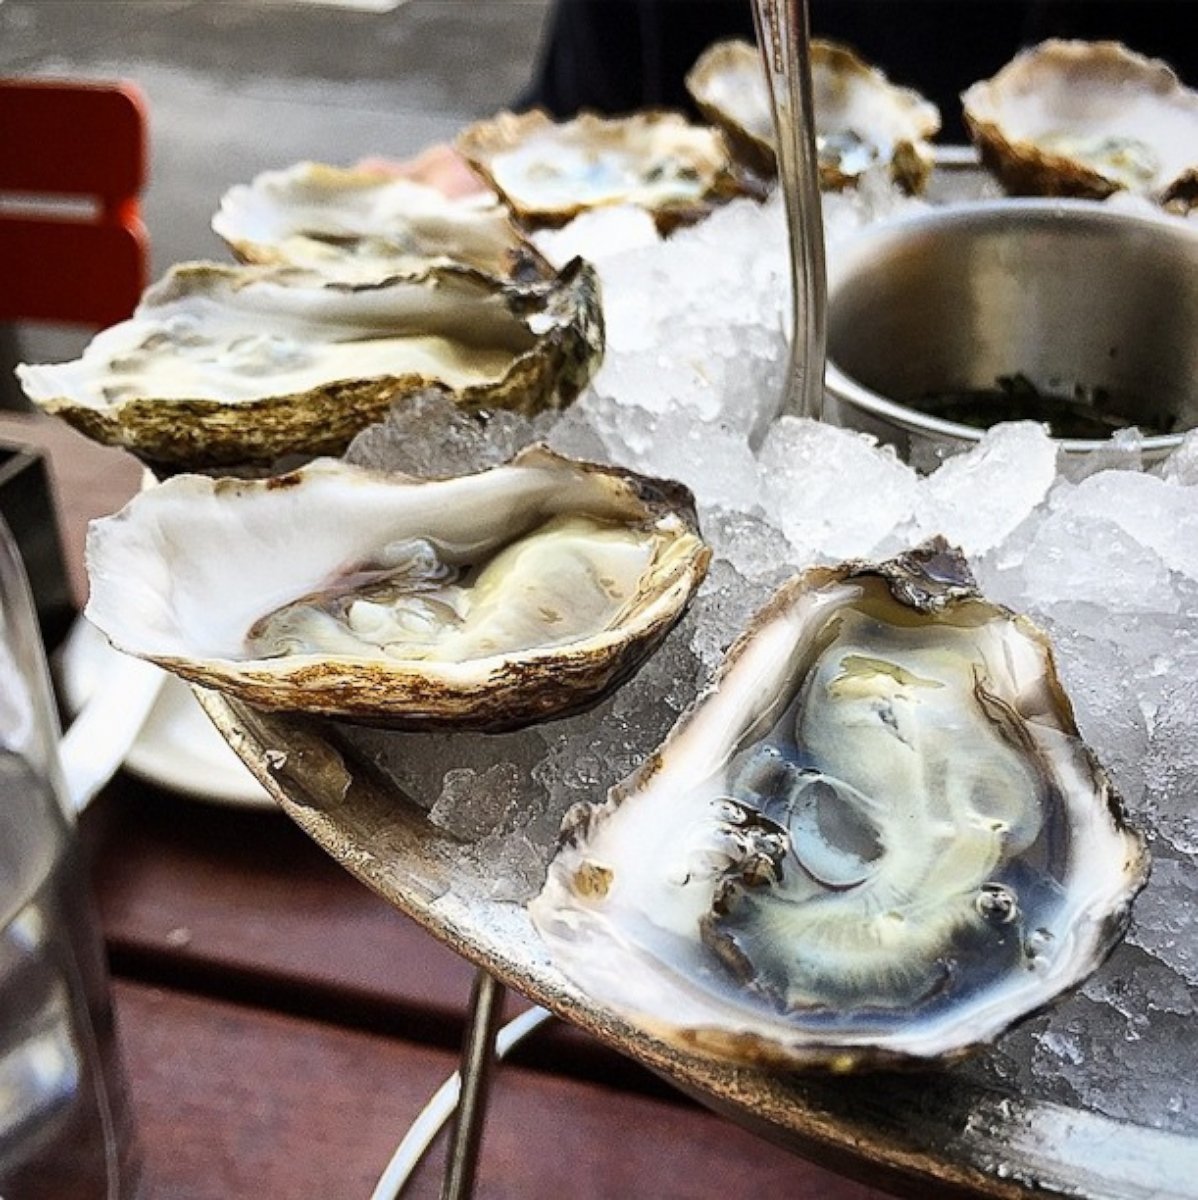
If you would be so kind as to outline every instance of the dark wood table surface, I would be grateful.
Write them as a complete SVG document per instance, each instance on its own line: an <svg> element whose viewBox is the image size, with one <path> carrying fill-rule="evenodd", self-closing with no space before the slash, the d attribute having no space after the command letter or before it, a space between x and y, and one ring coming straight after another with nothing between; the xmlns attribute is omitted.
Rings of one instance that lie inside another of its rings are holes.
<svg viewBox="0 0 1198 1200"><path fill-rule="evenodd" d="M147 1173L147 1200L236 1200L241 1197L366 1200L394 1147L437 1086L455 1069L473 969L339 868L279 812L240 810L189 800L120 774L86 813L82 823L111 960L116 1007ZM884 1193L811 1165L687 1101L664 1082L577 1031L553 1024L534 1035L496 1076L476 1192L482 1200L774 1197L820 1200L866 1200ZM141 470L129 456L92 445L56 422L32 417L0 417L0 440L41 446L50 459L66 559L77 600L86 594L81 551L86 520L115 510L137 488ZM438 1144L405 1194L422 1199L438 1194L443 1154Z"/></svg>

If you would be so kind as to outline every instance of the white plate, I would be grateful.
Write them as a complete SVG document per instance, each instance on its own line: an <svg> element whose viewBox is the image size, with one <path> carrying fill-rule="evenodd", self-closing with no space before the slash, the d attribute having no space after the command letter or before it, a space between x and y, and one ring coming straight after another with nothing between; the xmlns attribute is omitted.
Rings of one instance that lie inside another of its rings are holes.
<svg viewBox="0 0 1198 1200"><path fill-rule="evenodd" d="M186 684L168 673L158 697L123 765L126 769L146 781L193 798L241 807L274 808L274 802L213 726ZM74 717L101 685L120 655L92 625L81 618L75 624L58 654L56 673L67 714Z"/></svg>

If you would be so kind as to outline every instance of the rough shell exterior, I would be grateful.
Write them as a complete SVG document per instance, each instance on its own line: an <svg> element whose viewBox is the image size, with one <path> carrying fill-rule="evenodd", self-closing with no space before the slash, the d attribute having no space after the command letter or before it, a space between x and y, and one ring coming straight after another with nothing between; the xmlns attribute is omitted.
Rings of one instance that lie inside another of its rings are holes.
<svg viewBox="0 0 1198 1200"><path fill-rule="evenodd" d="M706 570L709 552L698 536L691 494L679 485L561 457L540 446L528 448L502 468L451 479L420 479L321 460L290 474L254 482L181 475L137 497L122 513L93 524L87 547L91 593L87 616L117 645L183 677L270 710L296 711L403 729L454 728L501 730L565 715L589 706L631 674L680 617ZM247 629L265 612L314 590L349 564L368 561L374 540L393 539L400 524L421 522L407 534L460 545L477 538L479 548L515 535L507 524L535 520L538 513L563 511L667 531L671 551L643 578L621 624L561 645L447 663L364 656L312 653L256 660L241 653ZM426 516L412 519L413 504Z"/></svg>
<svg viewBox="0 0 1198 1200"><path fill-rule="evenodd" d="M609 118L585 112L568 122L558 123L540 109L520 114L505 111L467 128L456 138L456 148L506 201L520 222L530 228L563 226L593 204L583 197L541 199L530 187L505 185L496 160L541 141L550 162L560 157L562 151L625 155L639 178L656 171L663 162L683 169L694 181L690 197L642 201L627 191L610 193L600 204L640 203L650 211L661 233L704 219L714 207L741 195L762 195L759 184L735 168L723 138L713 130L690 124L679 114L666 111L644 111L625 118Z"/></svg>
<svg viewBox="0 0 1198 1200"><path fill-rule="evenodd" d="M941 128L937 108L912 89L893 85L882 72L866 63L850 47L831 41L814 38L811 45L814 100L818 130L822 133L849 132L876 143L889 161L893 181L913 195L922 192L932 169L933 157L929 141ZM757 48L746 42L733 40L714 43L693 66L686 79L689 92L704 115L723 130L736 157L754 172L771 177L776 174L773 122L770 114L768 89ZM820 156L820 184L824 190L839 190L855 185L857 172L846 172L832 157Z"/></svg>
<svg viewBox="0 0 1198 1200"><path fill-rule="evenodd" d="M450 198L428 186L358 168L343 168L306 161L284 170L268 171L225 192L211 228L226 241L240 261L257 264L310 266L353 277L373 272L376 279L455 263L501 278L525 283L553 278L553 268L516 229L506 208L490 192Z"/></svg>
<svg viewBox="0 0 1198 1200"><path fill-rule="evenodd" d="M56 367L20 367L19 373L27 394L39 407L62 418L95 441L125 448L152 466L170 471L269 463L288 455L340 454L363 427L383 419L393 404L430 387L445 390L460 406L472 410L495 407L530 413L571 404L592 374L603 354L604 333L598 281L591 266L576 258L550 285L506 286L463 268L432 269L423 279L433 289L457 279L484 286L503 299L514 321L543 320L534 345L514 358L501 377L489 383L455 388L434 375L409 373L356 378L335 378L297 393L272 393L269 378L263 376L261 397L229 403L221 399L132 395L111 404L88 403L59 390ZM202 295L213 278L222 287L231 276L248 281L271 274L269 268L197 266L178 267L146 299L172 299L193 289ZM359 286L362 293L384 291L393 281ZM327 285L353 293L359 285ZM419 287L421 281L398 281Z"/></svg>
<svg viewBox="0 0 1198 1200"><path fill-rule="evenodd" d="M712 124L722 129L735 157L752 170L765 177L774 177L777 169L772 116L764 74L756 47L738 40L716 42L702 54L686 76L686 86L697 107ZM724 94L724 87L745 107L743 111L728 103Z"/></svg>
<svg viewBox="0 0 1198 1200"><path fill-rule="evenodd" d="M992 78L972 85L962 96L964 122L986 166L996 174L1009 194L1105 198L1128 185L1081 158L1040 144L1036 136L1049 127L1066 131L1082 117L1089 123L1123 121L1133 106L1141 106L1145 114L1138 131L1147 145L1161 137L1167 122L1172 140L1167 154L1176 167L1142 189L1158 201L1186 210L1198 200L1198 94L1184 87L1167 63L1137 55L1119 43L1049 40L1018 55ZM1036 130L1011 129L1012 106L1041 104Z"/></svg>

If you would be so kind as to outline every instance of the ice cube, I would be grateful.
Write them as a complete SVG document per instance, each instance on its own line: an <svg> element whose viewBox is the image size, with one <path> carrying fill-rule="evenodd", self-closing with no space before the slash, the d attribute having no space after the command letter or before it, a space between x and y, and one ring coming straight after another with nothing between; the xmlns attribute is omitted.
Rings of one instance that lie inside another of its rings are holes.
<svg viewBox="0 0 1198 1200"><path fill-rule="evenodd" d="M587 412L614 460L643 473L679 481L692 489L707 505L752 508L758 489L758 469L746 434L722 420L702 421L686 408L673 408L657 413L622 405L598 396Z"/></svg>
<svg viewBox="0 0 1198 1200"><path fill-rule="evenodd" d="M731 508L712 507L705 510L701 531L718 558L726 560L746 579L776 586L803 564L795 562L791 545L778 528L760 515Z"/></svg>
<svg viewBox="0 0 1198 1200"><path fill-rule="evenodd" d="M849 237L880 219L910 215L929 210L930 206L923 200L907 196L894 186L888 164L879 163L862 173L854 187L823 193L823 216L826 240L829 244L829 259L835 255L835 242Z"/></svg>
<svg viewBox="0 0 1198 1200"><path fill-rule="evenodd" d="M630 205L615 205L585 211L559 230L544 230L537 233L533 240L542 253L559 268L575 257L580 256L595 264L601 264L609 258L655 246L659 239L652 216L644 209Z"/></svg>
<svg viewBox="0 0 1198 1200"><path fill-rule="evenodd" d="M728 560L716 559L712 563L707 576L693 605L693 619L692 649L710 673L718 666L730 644L745 631L752 616L767 600L772 588L762 581L750 582Z"/></svg>
<svg viewBox="0 0 1198 1200"><path fill-rule="evenodd" d="M1144 765L1148 744L1147 721L1136 684L1138 659L1107 638L1058 624L1047 626L1058 674L1072 703L1077 724L1083 740L1095 752L1126 805L1135 812L1140 810L1145 786Z"/></svg>
<svg viewBox="0 0 1198 1200"><path fill-rule="evenodd" d="M590 419L586 405L579 403L563 412L547 435L546 440L549 446L558 453L584 461L611 463L613 459L601 436Z"/></svg>
<svg viewBox="0 0 1198 1200"><path fill-rule="evenodd" d="M395 404L385 420L367 428L357 435L344 455L346 460L367 467L397 471L424 477L449 476L471 473L506 461L522 447L545 437L557 419L555 412L532 418L507 410L463 411L441 390L429 389Z"/></svg>
<svg viewBox="0 0 1198 1200"><path fill-rule="evenodd" d="M1081 454L1061 455L1059 466L1063 477L1073 482L1078 482L1092 475L1109 470L1121 470L1140 471L1143 466L1143 436L1138 428L1131 427L1117 430L1101 448Z"/></svg>
<svg viewBox="0 0 1198 1200"><path fill-rule="evenodd" d="M1050 611L1062 603L1088 603L1095 607L1095 621L1099 612L1179 612L1179 602L1167 568L1156 553L1129 534L1115 521L1098 517L1067 503L1058 508L1041 524L1027 552L1023 567L1027 595L1037 609Z"/></svg>
<svg viewBox="0 0 1198 1200"><path fill-rule="evenodd" d="M1132 539L1153 551L1169 569L1198 581L1198 486L1185 485L1144 473L1129 471L1107 471L1085 478L1070 496L1068 508L1080 517L1105 520L1119 527Z"/></svg>
<svg viewBox="0 0 1198 1200"><path fill-rule="evenodd" d="M1151 882L1135 903L1128 942L1141 948L1180 975L1192 986L1198 987L1198 867L1193 862L1157 857L1152 864Z"/></svg>
<svg viewBox="0 0 1198 1200"><path fill-rule="evenodd" d="M1192 863L1198 852L1198 804L1195 799L1195 787L1198 780L1198 662L1198 655L1167 659L1165 682L1153 707L1150 745L1145 756L1147 794L1146 815L1159 838Z"/></svg>
<svg viewBox="0 0 1198 1200"><path fill-rule="evenodd" d="M784 532L792 545L797 566L818 560L869 556L894 527L910 518L917 493L916 473L899 461L890 447L881 447L864 435L807 419L784 416L772 425L759 452L763 508L768 518Z"/></svg>
<svg viewBox="0 0 1198 1200"><path fill-rule="evenodd" d="M470 841L510 828L526 805L524 780L517 766L513 762L500 761L482 770L466 767L456 767L444 773L441 792L429 812L430 821L455 837Z"/></svg>
<svg viewBox="0 0 1198 1200"><path fill-rule="evenodd" d="M921 538L941 534L969 555L980 555L997 547L1023 522L1044 499L1056 478L1057 448L1043 426L1030 422L1011 422L993 426L972 450L946 460L936 471L921 482L916 526Z"/></svg>
<svg viewBox="0 0 1198 1200"><path fill-rule="evenodd" d="M1166 460L1155 469L1154 473L1173 484L1192 486L1198 485L1198 428L1186 434L1177 448Z"/></svg>

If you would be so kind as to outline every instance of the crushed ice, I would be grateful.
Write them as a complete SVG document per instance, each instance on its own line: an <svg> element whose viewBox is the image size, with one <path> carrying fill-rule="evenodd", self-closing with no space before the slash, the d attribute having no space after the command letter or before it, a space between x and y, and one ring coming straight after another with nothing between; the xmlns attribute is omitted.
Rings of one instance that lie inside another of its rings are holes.
<svg viewBox="0 0 1198 1200"><path fill-rule="evenodd" d="M1041 427L1023 422L996 427L973 449L923 478L869 437L775 413L786 358L788 291L781 205L733 202L701 225L662 242L639 210L593 212L538 240L557 261L582 253L601 271L608 332L608 355L592 384L570 410L557 417L463 416L432 393L357 440L350 457L419 473L448 474L499 462L528 441L545 440L562 452L681 480L696 493L702 526L716 553L709 576L689 614L637 677L590 713L506 736L347 733L487 869L492 898L522 900L538 888L562 815L575 801L598 799L661 740L752 612L785 576L815 563L888 554L938 531L963 547L990 598L1029 613L1051 633L1083 735L1112 774L1135 823L1148 835L1156 864L1125 944L1077 996L1003 1039L989 1055L962 1070L1035 1097L1085 1104L1107 1114L1185 1132L1198 1132L1198 1037L1194 1034L1198 957L1198 434L1191 434L1167 462L1144 471L1136 432L1121 433L1100 456L1063 463ZM874 216L921 206L875 184L864 193L825 199L829 247Z"/></svg>

